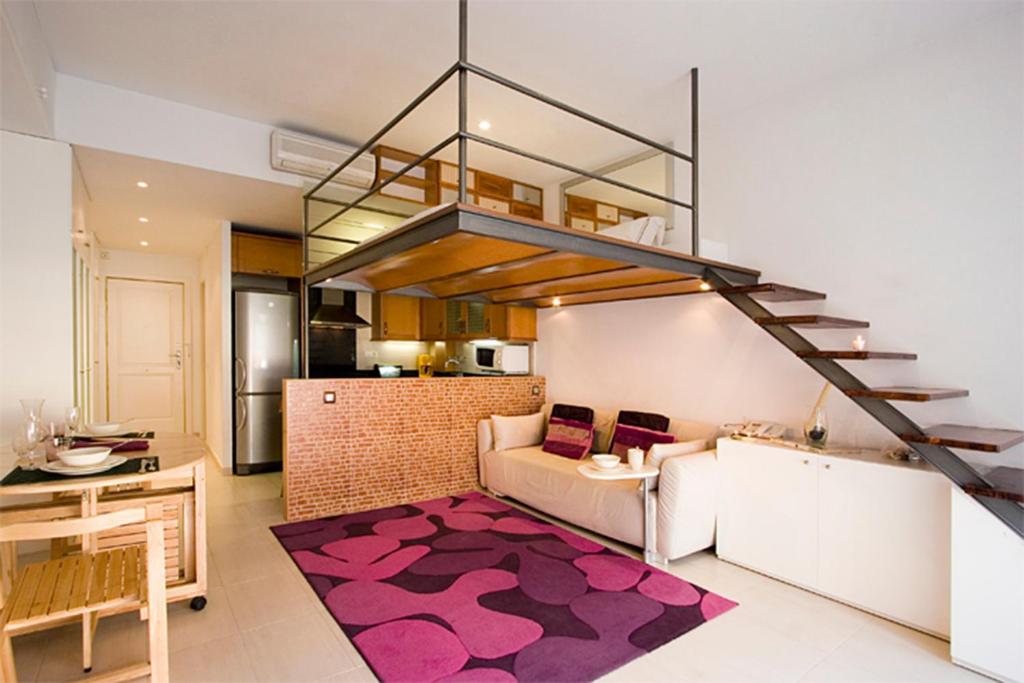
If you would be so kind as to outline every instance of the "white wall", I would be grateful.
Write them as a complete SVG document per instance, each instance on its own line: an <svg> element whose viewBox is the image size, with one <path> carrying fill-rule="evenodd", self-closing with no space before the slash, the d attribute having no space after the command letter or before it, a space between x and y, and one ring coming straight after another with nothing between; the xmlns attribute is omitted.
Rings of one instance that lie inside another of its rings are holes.
<svg viewBox="0 0 1024 683"><path fill-rule="evenodd" d="M0 99L0 125L4 130L52 138L54 130L54 109L56 76L33 2L3 2L0 6L0 80L3 84L3 95Z"/></svg>
<svg viewBox="0 0 1024 683"><path fill-rule="evenodd" d="M56 81L58 90L55 119L56 137L76 145L81 145L259 179L294 186L302 185L302 176L275 171L270 167L268 155L271 126L59 73Z"/></svg>
<svg viewBox="0 0 1024 683"><path fill-rule="evenodd" d="M185 377L187 404L185 432L198 433L203 421L203 394L198 378L201 372L198 344L202 343L197 317L200 308L199 299L199 259L194 257L119 250L106 250L101 247L99 258L100 294L96 307L97 354L96 393L95 413L103 419L116 419L123 416L107 416L106 386L107 370L107 360L103 351L106 347L106 289L108 278L117 277L180 282L184 284L185 331Z"/></svg>
<svg viewBox="0 0 1024 683"><path fill-rule="evenodd" d="M764 269L763 279L828 292L828 303L774 306L779 312L816 311L870 320L869 347L920 353L917 363L875 362L851 366L869 383L969 387L971 398L905 408L921 424L954 423L1024 428L1024 220L1020 190L1024 188L1021 7L1009 13L963 28L956 34L775 99L724 120L702 124L702 225L705 236L728 243L730 262ZM643 408L715 422L768 417L799 427L813 403L822 380L722 300L711 295L575 308L541 313L538 359L552 399L590 402L596 405ZM851 403L833 394L829 404L835 440L867 444L887 437ZM847 348L852 332L808 332L824 346ZM997 456L1002 464L1022 459L1016 454Z"/></svg>
<svg viewBox="0 0 1024 683"><path fill-rule="evenodd" d="M0 452L4 453L3 471L11 465L10 444L22 416L19 399L45 397L44 419L60 420L73 399L72 342L71 223L72 170L71 149L65 144L8 132L0 132Z"/></svg>
<svg viewBox="0 0 1024 683"><path fill-rule="evenodd" d="M206 443L225 471L230 473L232 465L232 374L231 325L230 222L223 222L217 234L204 251L199 261L199 271L205 297L203 303L205 335L203 351L205 358L205 373L200 373L197 384L206 398L205 407Z"/></svg>

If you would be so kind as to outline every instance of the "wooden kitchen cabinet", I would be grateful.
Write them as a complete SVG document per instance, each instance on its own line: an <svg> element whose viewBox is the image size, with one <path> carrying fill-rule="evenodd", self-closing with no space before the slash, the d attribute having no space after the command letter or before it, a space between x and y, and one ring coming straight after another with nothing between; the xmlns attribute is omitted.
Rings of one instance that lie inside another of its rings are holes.
<svg viewBox="0 0 1024 683"><path fill-rule="evenodd" d="M299 277L303 275L301 241L285 238L234 232L232 236L232 271L236 273L290 277Z"/></svg>
<svg viewBox="0 0 1024 683"><path fill-rule="evenodd" d="M373 294L372 302L371 339L380 341L387 340L419 340L421 332L420 325L420 298L385 294Z"/></svg>
<svg viewBox="0 0 1024 683"><path fill-rule="evenodd" d="M504 334L499 338L517 341L537 341L537 326L536 309L522 306L504 306L506 313L506 324Z"/></svg>
<svg viewBox="0 0 1024 683"><path fill-rule="evenodd" d="M420 302L420 339L427 341L442 341L446 339L447 302L445 300L422 298Z"/></svg>

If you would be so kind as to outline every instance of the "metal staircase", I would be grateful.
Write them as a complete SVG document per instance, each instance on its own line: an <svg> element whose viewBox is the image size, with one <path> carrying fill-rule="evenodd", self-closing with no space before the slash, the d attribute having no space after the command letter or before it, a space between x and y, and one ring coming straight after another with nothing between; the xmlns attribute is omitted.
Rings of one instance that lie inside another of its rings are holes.
<svg viewBox="0 0 1024 683"><path fill-rule="evenodd" d="M724 274L713 268L707 268L704 279L713 289L847 396L928 462L939 470L1024 539L1024 492L1020 489L1024 480L1024 471L1001 467L984 474L979 473L949 448L958 448L996 453L1024 441L1024 432L955 425L940 425L927 429L920 427L893 405L893 401L923 402L967 396L969 391L961 389L910 387L869 387L836 361L901 360L916 360L916 354L899 352L821 350L797 332L797 328L837 329L869 327L867 322L813 314L774 316L758 302L794 302L826 299L826 294L772 283L733 286Z"/></svg>

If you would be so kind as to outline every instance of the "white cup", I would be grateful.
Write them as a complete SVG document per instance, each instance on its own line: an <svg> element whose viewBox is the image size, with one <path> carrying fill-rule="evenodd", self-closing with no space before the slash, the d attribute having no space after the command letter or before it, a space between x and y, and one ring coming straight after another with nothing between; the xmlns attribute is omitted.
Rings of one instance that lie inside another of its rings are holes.
<svg viewBox="0 0 1024 683"><path fill-rule="evenodd" d="M630 468L637 471L643 468L644 462L644 452L641 448L629 448L627 452L627 458Z"/></svg>

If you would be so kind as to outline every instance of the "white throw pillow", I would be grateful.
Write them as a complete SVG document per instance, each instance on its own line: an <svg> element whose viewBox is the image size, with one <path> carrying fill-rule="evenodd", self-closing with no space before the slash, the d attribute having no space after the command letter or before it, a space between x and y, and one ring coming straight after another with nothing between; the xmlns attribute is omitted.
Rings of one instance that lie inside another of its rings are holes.
<svg viewBox="0 0 1024 683"><path fill-rule="evenodd" d="M542 411L534 414L521 416L504 416L492 415L491 419L493 430L495 451L500 451L542 444L544 437L544 415Z"/></svg>
<svg viewBox="0 0 1024 683"><path fill-rule="evenodd" d="M599 230L598 233L604 236L613 237L645 246L661 246L664 240L666 225L664 218L657 216L648 216Z"/></svg>

